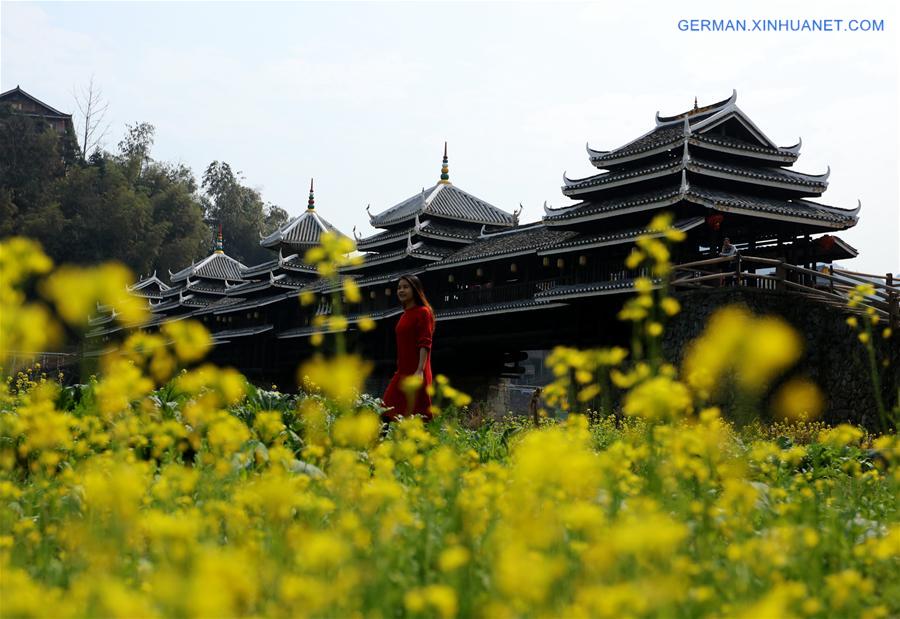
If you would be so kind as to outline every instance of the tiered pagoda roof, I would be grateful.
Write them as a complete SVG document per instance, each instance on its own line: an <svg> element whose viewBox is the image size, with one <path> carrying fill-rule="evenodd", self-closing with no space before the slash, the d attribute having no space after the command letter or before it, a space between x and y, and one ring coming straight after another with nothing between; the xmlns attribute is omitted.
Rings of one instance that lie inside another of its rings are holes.
<svg viewBox="0 0 900 619"><path fill-rule="evenodd" d="M697 107L671 117L656 116L656 127L646 134L616 149L601 151L587 147L590 163L604 172L579 179L571 179L564 174L563 195L583 201L568 207L545 210L544 222L549 226L563 226L674 206L677 212L692 205L699 208L691 212L716 211L804 225L811 232L849 228L857 222L859 209L843 209L807 200L821 196L827 188L830 169L821 174L807 174L788 169L799 158L801 142L789 147L776 146L736 104L737 96L735 91L728 99L703 107Z"/></svg>
<svg viewBox="0 0 900 619"><path fill-rule="evenodd" d="M303 257L306 250L320 244L321 235L326 231L345 236L316 212L313 180L311 178L307 210L259 242L261 245L278 251L277 257L265 262L241 269L242 283L226 286L225 295L235 301L229 305L217 306L212 310L216 315L237 313L252 310L297 297L299 290L317 283L318 273L315 267L305 263ZM238 337L233 334L229 337Z"/></svg>
<svg viewBox="0 0 900 619"><path fill-rule="evenodd" d="M476 241L487 228L493 231L511 228L518 224L518 213L510 214L450 183L447 150L445 142L440 180L433 186L376 215L369 213L371 225L385 230L366 238L357 238L357 249L367 252L364 264L346 269L346 271L365 273L360 281L372 280L371 272L382 271L373 278L379 282L383 281L383 271L388 270L400 273L423 268L427 264L441 262L462 248ZM407 266L404 271L400 265Z"/></svg>
<svg viewBox="0 0 900 619"><path fill-rule="evenodd" d="M135 295L151 299L161 299L164 292L171 288L157 277L155 270L152 275L146 278L142 277L139 281L132 285L128 286L128 291Z"/></svg>
<svg viewBox="0 0 900 619"><path fill-rule="evenodd" d="M247 267L224 252L221 225L220 227L214 252L199 262L193 264L175 273L170 273L170 280L174 285L161 292L159 303L151 304L153 313L180 314L186 312L194 314L234 303L234 299L226 298L229 288L245 282L242 272Z"/></svg>
<svg viewBox="0 0 900 619"><path fill-rule="evenodd" d="M344 236L337 228L318 214L315 209L315 204L313 180L311 178L307 209L300 215L292 219L271 234L260 240L260 244L264 247L292 253L303 252L312 247L319 245L321 235L325 232L331 232L339 236Z"/></svg>

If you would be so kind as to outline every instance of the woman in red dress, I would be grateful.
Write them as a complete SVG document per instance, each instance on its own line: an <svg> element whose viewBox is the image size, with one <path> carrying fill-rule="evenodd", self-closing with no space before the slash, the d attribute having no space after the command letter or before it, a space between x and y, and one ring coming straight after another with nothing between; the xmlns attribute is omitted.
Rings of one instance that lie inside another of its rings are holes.
<svg viewBox="0 0 900 619"><path fill-rule="evenodd" d="M395 328L397 349L397 369L383 396L384 405L390 409L382 415L388 421L393 421L403 416L417 414L428 420L432 418L430 397L427 392L427 388L432 382L432 374L430 362L435 319L433 311L428 301L419 278L413 275L405 275L399 278L397 286L397 296L404 310ZM413 398L408 398L403 389L404 379L414 375L421 379L421 387L416 390Z"/></svg>

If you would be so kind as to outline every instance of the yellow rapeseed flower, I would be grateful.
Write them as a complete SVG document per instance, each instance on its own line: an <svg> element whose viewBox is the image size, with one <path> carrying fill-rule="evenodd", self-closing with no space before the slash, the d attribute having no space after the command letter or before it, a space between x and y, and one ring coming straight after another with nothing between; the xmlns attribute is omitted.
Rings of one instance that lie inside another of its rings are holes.
<svg viewBox="0 0 900 619"><path fill-rule="evenodd" d="M305 376L319 387L324 393L333 398L339 403L346 406L351 404L361 391L363 383L371 370L372 364L364 361L356 355L342 355L329 359L318 355L301 365L299 372L301 378Z"/></svg>
<svg viewBox="0 0 900 619"><path fill-rule="evenodd" d="M630 416L639 416L652 420L668 420L677 418L692 411L692 401L690 393L685 385L668 377L659 376L647 380L634 387L626 394L623 406L624 412Z"/></svg>
<svg viewBox="0 0 900 619"><path fill-rule="evenodd" d="M804 419L815 419L819 417L824 407L824 396L815 383L804 379L796 378L789 381L781 387L774 397L773 408L779 417L793 420Z"/></svg>
<svg viewBox="0 0 900 619"><path fill-rule="evenodd" d="M163 334L171 339L176 354L182 363L189 363L198 361L204 357L212 345L212 339L207 329L199 322L195 320L179 320L166 323L160 329Z"/></svg>

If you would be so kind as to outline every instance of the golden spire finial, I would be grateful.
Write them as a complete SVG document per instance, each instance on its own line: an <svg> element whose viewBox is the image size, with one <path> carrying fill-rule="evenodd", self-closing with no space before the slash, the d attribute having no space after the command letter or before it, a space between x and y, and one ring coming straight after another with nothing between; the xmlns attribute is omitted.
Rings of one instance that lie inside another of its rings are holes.
<svg viewBox="0 0 900 619"><path fill-rule="evenodd" d="M444 148L444 152L441 171L440 180L440 184L451 184L449 178L448 156L447 151L447 143L445 140Z"/></svg>

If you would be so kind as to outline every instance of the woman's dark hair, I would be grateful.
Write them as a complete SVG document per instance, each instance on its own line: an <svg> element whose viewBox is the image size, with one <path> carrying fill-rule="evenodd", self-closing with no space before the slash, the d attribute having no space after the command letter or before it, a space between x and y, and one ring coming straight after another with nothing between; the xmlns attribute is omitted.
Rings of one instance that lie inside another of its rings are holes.
<svg viewBox="0 0 900 619"><path fill-rule="evenodd" d="M434 311L425 294L423 286L420 280L416 275L408 274L399 277L397 281L404 280L412 287L414 302L419 306L423 306L428 308L432 323L432 327L434 327Z"/></svg>

